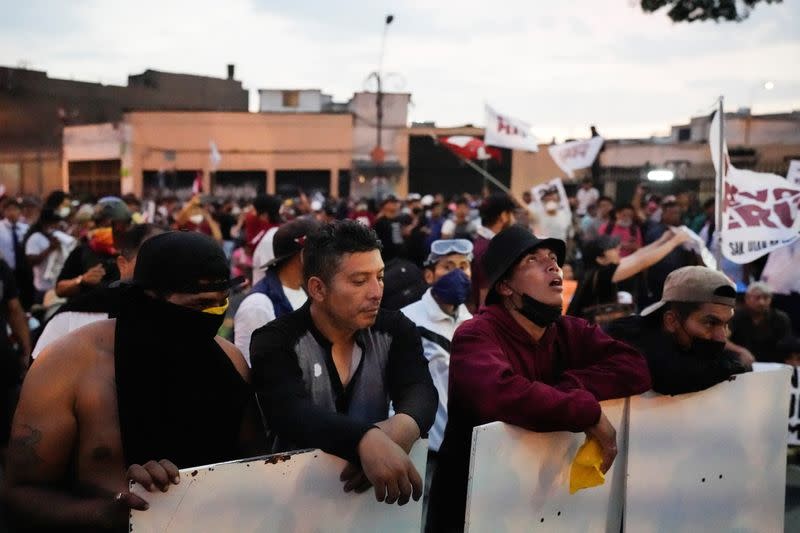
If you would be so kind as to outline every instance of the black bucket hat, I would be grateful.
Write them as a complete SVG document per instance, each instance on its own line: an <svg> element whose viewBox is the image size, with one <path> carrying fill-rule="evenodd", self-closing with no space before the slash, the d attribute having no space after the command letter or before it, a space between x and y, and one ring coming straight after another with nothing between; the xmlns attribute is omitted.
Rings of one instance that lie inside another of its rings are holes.
<svg viewBox="0 0 800 533"><path fill-rule="evenodd" d="M514 265L521 259L523 255L533 250L544 247L548 248L556 253L558 266L562 266L565 260L566 248L564 241L553 238L538 238L525 228L518 225L514 225L500 232L492 238L482 259L482 264L487 277L489 290L486 301L487 304L497 301L497 296L494 290L495 286Z"/></svg>
<svg viewBox="0 0 800 533"><path fill-rule="evenodd" d="M245 278L241 276L231 279L229 264L224 252L219 244L208 236L195 232L173 231L154 236L143 243L139 251L131 284L143 288L168 293L196 293L226 290L241 285Z"/></svg>

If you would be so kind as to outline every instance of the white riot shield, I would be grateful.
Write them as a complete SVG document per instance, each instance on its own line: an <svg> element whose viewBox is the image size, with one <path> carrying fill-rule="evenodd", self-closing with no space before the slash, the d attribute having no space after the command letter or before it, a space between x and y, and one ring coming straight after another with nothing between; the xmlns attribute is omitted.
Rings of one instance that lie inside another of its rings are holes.
<svg viewBox="0 0 800 533"><path fill-rule="evenodd" d="M569 490L570 468L577 451L586 439L585 434L568 432L536 433L498 422L476 427L473 431L473 438L465 529L471 533L532 531L553 532L600 532L619 533L621 524L624 489L627 399L601 402L603 411L617 430L618 457L608 474L604 485L582 490L570 495Z"/></svg>
<svg viewBox="0 0 800 533"><path fill-rule="evenodd" d="M697 393L669 396L650 393L630 399L627 485L625 508L625 531L640 533L671 532L728 531L762 533L783 531L786 466L786 432L789 401L790 367L774 364L756 365L756 371Z"/></svg>
<svg viewBox="0 0 800 533"><path fill-rule="evenodd" d="M346 461L316 450L291 454L280 454L259 458L181 470L181 484L171 487L167 493L149 493L136 484L131 490L151 503L149 510L131 512L130 531L134 533L168 532L284 532L299 533L369 531L419 533L421 525L422 500L401 506L376 502L373 489L362 494L345 493L339 477ZM425 439L414 444L410 456L422 479L425 475L428 445Z"/></svg>

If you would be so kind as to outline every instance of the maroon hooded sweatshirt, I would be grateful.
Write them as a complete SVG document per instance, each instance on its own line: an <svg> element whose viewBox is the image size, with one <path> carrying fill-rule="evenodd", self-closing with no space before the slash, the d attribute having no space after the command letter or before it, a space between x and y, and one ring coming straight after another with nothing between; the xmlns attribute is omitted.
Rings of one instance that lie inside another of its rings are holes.
<svg viewBox="0 0 800 533"><path fill-rule="evenodd" d="M432 487L429 516L429 531L460 531L463 527L472 433L474 426L500 421L538 432L561 431L581 432L597 423L601 413L599 401L644 393L652 387L646 359L633 348L608 336L598 327L578 318L563 316L547 328L539 342L535 342L501 304L485 306L473 319L464 323L456 332L452 342L449 381L448 422Z"/></svg>

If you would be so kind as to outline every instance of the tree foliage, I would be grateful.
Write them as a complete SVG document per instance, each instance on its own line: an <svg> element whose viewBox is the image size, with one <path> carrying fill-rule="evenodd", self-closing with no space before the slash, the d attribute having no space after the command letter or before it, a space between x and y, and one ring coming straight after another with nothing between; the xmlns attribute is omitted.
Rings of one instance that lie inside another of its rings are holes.
<svg viewBox="0 0 800 533"><path fill-rule="evenodd" d="M740 22L748 17L755 5L762 2L770 4L783 2L781 0L641 0L642 9L646 12L654 12L665 7L669 7L668 16L675 22L690 22L710 20L719 21L731 21Z"/></svg>

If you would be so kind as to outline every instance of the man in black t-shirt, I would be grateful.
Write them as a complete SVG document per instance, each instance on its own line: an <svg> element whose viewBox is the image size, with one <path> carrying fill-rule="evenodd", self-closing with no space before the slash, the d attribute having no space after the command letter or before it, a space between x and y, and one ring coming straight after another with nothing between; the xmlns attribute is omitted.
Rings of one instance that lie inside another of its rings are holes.
<svg viewBox="0 0 800 533"><path fill-rule="evenodd" d="M269 428L274 432L282 449L318 448L350 461L341 476L345 491L363 492L373 484L377 501L403 504L422 495L422 479L408 456L411 447L432 426L438 405L438 396L429 373L419 333L413 323L399 312L381 309L384 268L376 233L355 221L341 221L324 227L308 237L303 253L305 286L309 300L304 306L267 324L252 335L250 350L254 385ZM389 417L390 400L396 413Z"/></svg>
<svg viewBox="0 0 800 533"><path fill-rule="evenodd" d="M73 250L66 260L57 281L56 292L58 296L69 298L86 293L97 288L103 288L120 279L120 273L116 263L118 252L114 243L130 226L131 214L125 203L118 198L108 198L98 203L95 219L98 227L90 233L87 240Z"/></svg>
<svg viewBox="0 0 800 533"><path fill-rule="evenodd" d="M18 387L22 373L28 368L31 350L31 344L26 315L19 300L19 295L13 271L4 260L0 259L0 448L4 448L8 438L8 432L13 411L13 403L11 399L14 390ZM6 332L8 324L19 346L19 350L15 350Z"/></svg>

